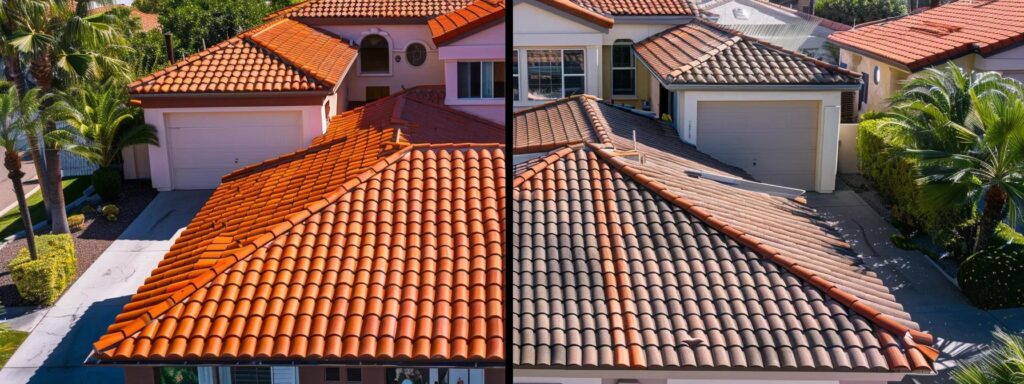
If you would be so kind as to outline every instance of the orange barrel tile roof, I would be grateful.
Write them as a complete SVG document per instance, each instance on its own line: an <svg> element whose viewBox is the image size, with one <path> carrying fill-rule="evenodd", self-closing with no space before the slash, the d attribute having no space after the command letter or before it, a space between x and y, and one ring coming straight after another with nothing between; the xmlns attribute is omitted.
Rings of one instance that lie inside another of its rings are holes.
<svg viewBox="0 0 1024 384"><path fill-rule="evenodd" d="M428 21L434 43L440 45L445 44L485 27L504 21L505 11L505 0L476 0L465 7L436 17Z"/></svg>
<svg viewBox="0 0 1024 384"><path fill-rule="evenodd" d="M635 44L634 49L637 55L664 84L687 85L802 85L815 84L856 86L860 81L860 75L802 54L781 48L709 22L696 20L664 31Z"/></svg>
<svg viewBox="0 0 1024 384"><path fill-rule="evenodd" d="M332 90L355 60L358 49L343 38L289 19L279 19L245 32L189 57L129 85L130 92L134 94L199 93L266 92L327 91Z"/></svg>
<svg viewBox="0 0 1024 384"><path fill-rule="evenodd" d="M160 28L159 17L157 14L145 13L134 7L131 7L130 13L133 17L138 18L140 22L142 31L146 32L155 29ZM89 15L105 13L116 8L129 8L129 6L117 4L94 8L89 10Z"/></svg>
<svg viewBox="0 0 1024 384"><path fill-rule="evenodd" d="M284 17L299 18L430 18L455 11L468 5L475 0L305 0L307 1L283 9L268 16L268 18Z"/></svg>
<svg viewBox="0 0 1024 384"><path fill-rule="evenodd" d="M742 234L745 240L754 240L784 256L788 265L799 265L802 277L815 276L813 283L827 283L825 292L843 292L843 304L856 310L870 309L883 316L865 316L879 329L911 330L925 340L917 330L918 326L903 309L886 285L872 272L860 264L852 250L815 211L796 201L736 187L705 178L685 176L688 170L698 170L729 177L752 179L744 171L722 163L682 142L672 127L618 108L588 95L580 95L517 112L514 117L515 143L512 152L518 155L556 150L573 146L590 145L635 153L642 161L617 156L614 161L628 166L633 179L658 182L655 192L669 195L673 201L683 199L688 202L684 208L694 207L700 215L706 214L727 225L730 229L722 232L733 235ZM519 179L528 179L533 175L560 169L537 159L528 164L518 164L514 167ZM570 183L555 182L548 185L578 185ZM718 299L705 293L706 299Z"/></svg>
<svg viewBox="0 0 1024 384"><path fill-rule="evenodd" d="M832 34L828 39L841 47L865 54L914 71L971 53L988 56L1018 45L1024 41L1024 0L1003 0L971 1L961 0L904 17L883 20L860 25L851 30Z"/></svg>
<svg viewBox="0 0 1024 384"><path fill-rule="evenodd" d="M515 368L667 369L862 372L931 372L936 351L928 345L931 337L889 320L783 253L774 253L701 205L675 194L648 173L601 145L559 149L516 175L513 184L513 281L513 350L511 358Z"/></svg>
<svg viewBox="0 0 1024 384"><path fill-rule="evenodd" d="M331 124L332 139L319 141L305 149L241 169L225 177L222 183L94 347L93 358L109 362L215 359L224 360L308 360L460 362L500 363L504 357L502 300L503 290L504 155L500 144L423 144L410 142L402 130L416 130L399 124L367 126L342 122L360 116L339 117ZM477 128L470 124L448 128L455 131Z"/></svg>

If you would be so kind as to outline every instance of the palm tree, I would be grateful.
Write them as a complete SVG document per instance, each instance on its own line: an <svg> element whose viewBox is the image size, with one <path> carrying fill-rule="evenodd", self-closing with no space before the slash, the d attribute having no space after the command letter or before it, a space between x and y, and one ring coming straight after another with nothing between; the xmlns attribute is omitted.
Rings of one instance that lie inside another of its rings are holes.
<svg viewBox="0 0 1024 384"><path fill-rule="evenodd" d="M4 165L8 172L8 176L12 182L13 187L25 230L28 248L32 259L37 259L37 254L31 218L23 186L22 179L26 174L21 170L22 165L19 144L20 140L28 135L37 134L42 127L41 119L37 115L39 107L42 103L42 98L38 89L27 90L24 96L19 96L16 86L0 83L0 87L7 87L6 91L0 94L0 147L4 152Z"/></svg>
<svg viewBox="0 0 1024 384"><path fill-rule="evenodd" d="M971 108L963 125L934 115L935 123L926 129L898 119L887 124L889 139L908 145L900 154L916 160L915 167L921 177L916 181L922 185L923 203L933 207L947 207L972 205L980 212L973 249L975 253L989 244L999 223L1007 219L1013 226L1022 222L1024 210L1024 103L1019 95L1001 92L987 92L983 97L975 90L969 90ZM935 138L948 138L948 142L937 143Z"/></svg>
<svg viewBox="0 0 1024 384"><path fill-rule="evenodd" d="M993 333L998 343L976 361L961 365L951 375L954 381L959 384L1011 384L1024 382L1024 337L1007 333L1002 330L998 330Z"/></svg>
<svg viewBox="0 0 1024 384"><path fill-rule="evenodd" d="M933 118L940 115L944 119L959 124L964 124L970 112L972 104L971 91L983 97L990 93L1020 92L1020 83L994 72L976 72L964 69L951 62L942 67L928 68L905 83L903 87L890 99L890 103L897 112L920 118Z"/></svg>
<svg viewBox="0 0 1024 384"><path fill-rule="evenodd" d="M68 125L71 129L53 132L47 138L59 144L65 149L80 156L98 167L93 174L93 185L98 194L106 200L114 200L120 191L120 173L111 166L123 149L131 145L144 144L158 144L156 130L153 126L136 121L134 112L127 104L127 95L124 87L117 83L109 80L94 87L85 86L74 88L69 91L58 94L59 103L54 105L54 110Z"/></svg>
<svg viewBox="0 0 1024 384"><path fill-rule="evenodd" d="M15 30L8 38L8 43L27 59L30 72L43 93L50 93L55 88L63 88L84 78L127 77L130 71L128 66L115 55L107 54L115 47L122 46L123 39L118 32L107 23L109 15L87 15L89 6L95 4L111 4L112 0L92 1L55 0L15 0ZM61 182L60 147L46 142L43 184L44 196L50 200L51 228L54 233L69 233ZM44 132L49 133L57 130L55 121L48 121ZM46 98L41 108L48 108L53 101Z"/></svg>

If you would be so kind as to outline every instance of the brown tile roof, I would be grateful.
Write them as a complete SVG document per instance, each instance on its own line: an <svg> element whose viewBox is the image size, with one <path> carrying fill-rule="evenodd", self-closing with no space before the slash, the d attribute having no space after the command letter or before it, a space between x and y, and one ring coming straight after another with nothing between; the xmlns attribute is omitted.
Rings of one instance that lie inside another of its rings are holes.
<svg viewBox="0 0 1024 384"><path fill-rule="evenodd" d="M441 45L494 23L504 21L506 4L504 0L476 0L464 8L438 16L428 21L428 25L431 31L432 37L435 44Z"/></svg>
<svg viewBox="0 0 1024 384"><path fill-rule="evenodd" d="M662 32L635 44L634 49L637 55L665 84L752 85L859 84L860 75L799 53L787 50L705 21L694 21Z"/></svg>
<svg viewBox="0 0 1024 384"><path fill-rule="evenodd" d="M568 14L581 19L587 21L604 28L611 28L614 24L614 20L608 15L590 8L581 5L571 0L536 0L541 3L562 11Z"/></svg>
<svg viewBox="0 0 1024 384"><path fill-rule="evenodd" d="M830 371L929 372L937 352L929 346L931 338L878 311L815 271L807 262L772 247L712 212L711 207L680 196L673 188L602 145L589 144L584 148L562 148L518 173L513 182L513 365L518 368L739 369L790 371Z"/></svg>
<svg viewBox="0 0 1024 384"><path fill-rule="evenodd" d="M613 148L620 153L634 150L642 157L642 161L621 157L605 161L668 200L688 204L679 205L698 217L713 217L723 233L770 260L785 262L784 267L799 266L795 273L824 293L860 314L878 329L886 329L900 337L909 329L918 328L884 284L875 274L859 264L851 249L815 211L795 201L737 188L708 179L685 176L688 169L696 169L733 177L750 178L742 171L720 163L682 142L671 128L646 118L626 112L588 96L578 96L516 113L513 129L517 132L514 150L516 154L556 147L558 143L575 144L578 137L591 137L584 143L602 148ZM552 172L563 173L564 167L550 166L562 158L555 155L549 162L534 160L531 164L514 166L517 176L514 186L541 173L548 179ZM920 363L919 353L906 349L906 358L916 371L931 368ZM525 121L551 125L526 128L534 134L524 136L519 132ZM570 250L580 242L564 243L560 240L543 245ZM619 204L639 209L651 205L620 198ZM717 300L721 292L700 290L702 300ZM548 214L563 220L575 216L548 209ZM546 186L581 185L566 180L549 182ZM581 120L592 133L581 136ZM899 367L901 360L889 359L890 368ZM914 331L920 342L928 341L926 337ZM607 149L595 150L597 154L614 151ZM571 233L595 233L580 231L577 227ZM556 193L551 190L547 196L553 199ZM571 239L551 235L550 239ZM874 317L875 309L884 315ZM525 365L538 363L519 360ZM640 123L639 119L650 120L647 124ZM666 252L655 246L652 251ZM552 133L560 129L568 132ZM574 225L571 221L561 225ZM569 152L561 151L563 157Z"/></svg>
<svg viewBox="0 0 1024 384"><path fill-rule="evenodd" d="M357 48L342 38L289 19L279 19L238 35L130 84L129 88L132 94L187 93L321 91L331 90L354 61L358 52Z"/></svg>
<svg viewBox="0 0 1024 384"><path fill-rule="evenodd" d="M401 132L402 137L416 143L505 143L505 127L486 119L443 105L444 95L444 86L418 86L400 92L370 104L344 112L333 118L325 134L315 139L313 143L334 140L351 129L361 129L377 127L402 127Z"/></svg>
<svg viewBox="0 0 1024 384"><path fill-rule="evenodd" d="M274 18L283 16L297 18L430 18L455 11L468 5L475 0L306 0L306 1L271 14L267 18Z"/></svg>
<svg viewBox="0 0 1024 384"><path fill-rule="evenodd" d="M605 14L615 16L692 16L697 14L697 8L690 0L570 0L573 2L589 9Z"/></svg>
<svg viewBox="0 0 1024 384"><path fill-rule="evenodd" d="M229 174L94 347L95 358L112 361L189 360L204 359L265 360L333 359L371 361L404 360L501 362L503 357L503 289L504 157L500 144L413 144L399 138L396 127L373 127L332 123L333 139ZM448 127L455 131L475 127Z"/></svg>
<svg viewBox="0 0 1024 384"><path fill-rule="evenodd" d="M914 71L971 53L977 53L986 56L1000 52L1004 49L1017 46L1024 41L1024 0L988 0L984 1L957 1L932 9L900 18L888 19L860 25L851 30L830 35L829 40L843 47L853 49L906 67Z"/></svg>

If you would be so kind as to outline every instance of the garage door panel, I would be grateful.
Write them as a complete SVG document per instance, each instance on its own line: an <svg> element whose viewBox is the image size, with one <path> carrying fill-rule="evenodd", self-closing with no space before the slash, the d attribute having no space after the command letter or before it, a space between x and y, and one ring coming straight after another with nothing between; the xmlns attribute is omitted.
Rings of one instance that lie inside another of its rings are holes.
<svg viewBox="0 0 1024 384"><path fill-rule="evenodd" d="M758 180L767 183L803 189L814 189L816 176L818 129L820 104L816 101L707 101L698 103L697 148L703 152L707 153L728 164L742 168Z"/></svg>
<svg viewBox="0 0 1024 384"><path fill-rule="evenodd" d="M174 189L209 189L218 186L222 176L244 166L270 159L296 150L301 147L301 111L253 112L242 112L217 112L171 113L165 115L171 164L172 185Z"/></svg>

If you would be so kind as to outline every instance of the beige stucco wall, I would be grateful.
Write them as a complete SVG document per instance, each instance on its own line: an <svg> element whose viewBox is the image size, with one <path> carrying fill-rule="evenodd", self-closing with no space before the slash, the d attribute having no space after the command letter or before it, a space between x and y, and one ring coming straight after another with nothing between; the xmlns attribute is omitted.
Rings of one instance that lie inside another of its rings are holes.
<svg viewBox="0 0 1024 384"><path fill-rule="evenodd" d="M910 73L869 57L846 50L841 50L840 57L840 62L848 65L848 69L855 72L868 74L869 79L867 103L860 105L859 112L872 111L883 111L888 109L888 98L902 86L902 82L909 77ZM880 70L881 76L875 84L874 72L876 65Z"/></svg>
<svg viewBox="0 0 1024 384"><path fill-rule="evenodd" d="M638 59L634 58L636 93L627 97L613 95L612 90L612 60L611 62L612 49L612 45L606 45L602 47L602 92L599 96L608 100L612 100L616 103L629 104L637 108L641 106L643 100L651 100L651 74L647 69Z"/></svg>

